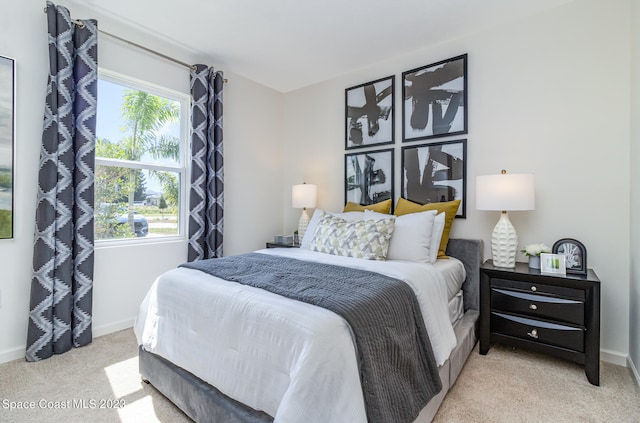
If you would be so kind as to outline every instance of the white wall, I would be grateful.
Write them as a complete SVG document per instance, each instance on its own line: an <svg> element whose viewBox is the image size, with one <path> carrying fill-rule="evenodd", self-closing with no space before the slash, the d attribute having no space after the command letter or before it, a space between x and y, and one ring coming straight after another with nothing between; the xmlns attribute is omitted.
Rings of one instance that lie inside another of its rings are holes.
<svg viewBox="0 0 640 423"><path fill-rule="evenodd" d="M630 49L629 0L608 1L585 0L574 2L530 18L466 36L402 56L386 60L374 66L288 94L285 99L285 128L286 154L285 189L304 180L319 186L318 207L334 210L342 209L344 200L344 88L390 75L396 74L396 198L399 194L401 131L401 72L468 52L469 120L467 178L467 219L456 219L452 236L485 239L485 258L491 258L488 242L492 229L499 217L497 213L475 211L475 175L498 173L503 167L512 173L531 172L536 174L536 211L509 213L518 232L521 245L534 242L552 243L562 237L572 237L584 242L588 251L588 265L595 269L602 282L602 317L601 344L604 358L624 364L628 350L629 316L629 195ZM291 208L290 197L284 197L284 226L290 233L295 227L300 212Z"/></svg>
<svg viewBox="0 0 640 423"><path fill-rule="evenodd" d="M640 114L640 30L637 26L632 24L632 44L631 55L632 59L631 72L631 90L632 96L631 109L631 172L631 261L630 296L630 306L629 357L631 366L640 385L640 255L640 122L638 118ZM640 22L640 0L633 0L630 18L632 23Z"/></svg>
<svg viewBox="0 0 640 423"><path fill-rule="evenodd" d="M11 16L11 19L3 18L0 27L0 54L14 58L16 62L16 120L14 208L14 238L10 240L0 240L0 266L2 270L0 280L0 361L16 358L16 349L21 347L24 353L28 318L34 226L37 174L39 158L39 143L41 138L47 70L46 66L47 46L42 41L46 34L46 30L41 30L43 16L42 7L32 3L31 7L15 2L3 5L3 16Z"/></svg>
<svg viewBox="0 0 640 423"><path fill-rule="evenodd" d="M17 105L15 199L15 238L0 241L0 362L23 357L27 331L38 164L47 69L46 21L42 2L7 2L3 6L3 16L12 16L0 25L0 54L17 59ZM282 200L278 192L282 184L282 94L231 73L225 73L229 81L224 90L225 206L225 255L256 250L282 230ZM97 246L95 253L94 310L94 336L131 326L139 305L149 286L160 273L186 260L186 240L175 242L149 243L120 247ZM156 58L101 34L99 41L99 66L187 93L189 88L186 68ZM71 5L70 10L73 18L93 17L98 19L100 28L191 63L206 61L187 50L174 48L162 41L138 32L108 17L86 12L81 6Z"/></svg>

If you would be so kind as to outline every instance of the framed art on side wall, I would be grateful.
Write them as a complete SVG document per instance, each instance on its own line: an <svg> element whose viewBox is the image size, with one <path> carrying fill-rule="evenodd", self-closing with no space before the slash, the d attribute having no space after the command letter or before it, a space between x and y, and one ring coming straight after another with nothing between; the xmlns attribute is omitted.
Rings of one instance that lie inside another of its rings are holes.
<svg viewBox="0 0 640 423"><path fill-rule="evenodd" d="M365 147L370 147L376 145L389 144L394 142L394 94L395 76L390 76L345 89L345 148L349 149Z"/></svg>
<svg viewBox="0 0 640 423"><path fill-rule="evenodd" d="M394 170L394 149L381 150L366 152L345 154L345 203L350 202L362 205L368 205L377 203L385 200L394 198L393 191L394 184L393 180Z"/></svg>
<svg viewBox="0 0 640 423"><path fill-rule="evenodd" d="M14 173L13 169L14 163L14 125L15 119L14 115L15 93L15 64L14 60L6 57L0 56L0 239L13 238L13 177Z"/></svg>
<svg viewBox="0 0 640 423"><path fill-rule="evenodd" d="M402 73L402 84L403 141L412 141L467 133L467 56L466 54L408 71Z"/></svg>
<svg viewBox="0 0 640 423"><path fill-rule="evenodd" d="M403 147L402 152L402 165L401 196L408 200L421 204L450 201L460 199L461 201L456 217L466 218L466 139L451 141Z"/></svg>

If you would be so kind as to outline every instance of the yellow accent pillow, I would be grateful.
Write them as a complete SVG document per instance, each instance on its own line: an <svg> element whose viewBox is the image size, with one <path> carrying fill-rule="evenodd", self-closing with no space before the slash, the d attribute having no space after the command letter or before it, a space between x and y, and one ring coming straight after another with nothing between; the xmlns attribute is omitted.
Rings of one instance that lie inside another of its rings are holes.
<svg viewBox="0 0 640 423"><path fill-rule="evenodd" d="M362 212L365 210L370 210L378 213L389 214L392 203L392 199L388 199L375 204L365 205L361 205L349 202L345 205L343 212L351 212L355 211Z"/></svg>
<svg viewBox="0 0 640 423"><path fill-rule="evenodd" d="M440 244L437 258L448 258L445 253L449 238L450 230L454 219L459 207L461 200L456 200L447 202L431 203L422 205L405 199L401 197L398 200L394 213L397 217L406 214L432 210L437 210L438 213L445 212L445 225Z"/></svg>

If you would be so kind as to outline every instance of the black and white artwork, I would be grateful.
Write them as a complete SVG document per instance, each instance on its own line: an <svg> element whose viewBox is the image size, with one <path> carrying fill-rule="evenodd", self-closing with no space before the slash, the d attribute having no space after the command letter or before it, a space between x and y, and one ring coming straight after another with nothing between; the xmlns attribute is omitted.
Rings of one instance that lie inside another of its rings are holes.
<svg viewBox="0 0 640 423"><path fill-rule="evenodd" d="M351 202L362 205L374 204L389 199L393 199L394 149L387 149L368 152L345 154L345 202Z"/></svg>
<svg viewBox="0 0 640 423"><path fill-rule="evenodd" d="M345 115L346 129L345 148L349 149L394 143L394 86L395 76L391 76L345 89Z"/></svg>
<svg viewBox="0 0 640 423"><path fill-rule="evenodd" d="M14 60L12 59L0 56L0 239L13 238L13 193L14 121Z"/></svg>
<svg viewBox="0 0 640 423"><path fill-rule="evenodd" d="M403 109L403 141L410 141L462 134L467 134L467 54L408 71L402 73Z"/></svg>
<svg viewBox="0 0 640 423"><path fill-rule="evenodd" d="M587 274L587 252L585 247L581 242L571 238L564 238L557 241L553 244L552 251L555 254L561 254L566 256L566 273L570 274L585 275Z"/></svg>
<svg viewBox="0 0 640 423"><path fill-rule="evenodd" d="M452 201L460 198L461 204L455 217L466 218L466 139L459 140L403 147L402 152L402 196L408 200L421 204Z"/></svg>

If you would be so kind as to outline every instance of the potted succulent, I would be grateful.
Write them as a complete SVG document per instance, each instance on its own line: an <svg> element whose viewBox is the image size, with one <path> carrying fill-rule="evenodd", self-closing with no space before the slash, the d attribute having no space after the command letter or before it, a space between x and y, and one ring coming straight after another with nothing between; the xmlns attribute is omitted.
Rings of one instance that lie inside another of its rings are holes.
<svg viewBox="0 0 640 423"><path fill-rule="evenodd" d="M527 244L521 252L528 256L529 260L529 268L540 269L540 253L551 253L551 248L543 243L538 243L536 244Z"/></svg>

